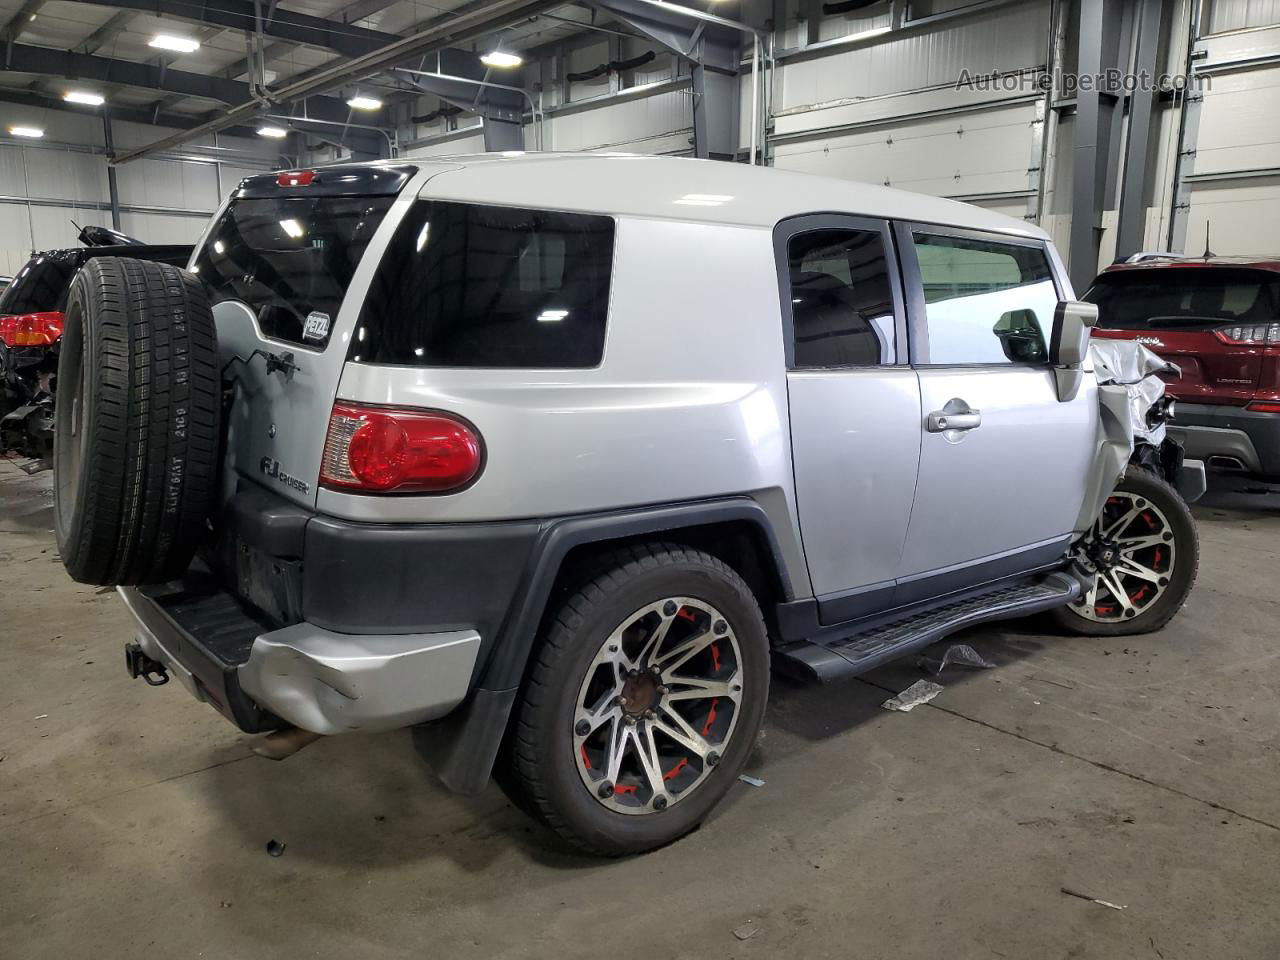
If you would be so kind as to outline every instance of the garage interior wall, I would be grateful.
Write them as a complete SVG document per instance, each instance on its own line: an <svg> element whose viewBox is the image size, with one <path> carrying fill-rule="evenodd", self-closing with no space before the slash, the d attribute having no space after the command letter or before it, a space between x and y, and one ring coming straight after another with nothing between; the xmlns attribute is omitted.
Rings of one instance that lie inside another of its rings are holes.
<svg viewBox="0 0 1280 960"><path fill-rule="evenodd" d="M41 115L45 136L39 140L0 137L0 273L11 276L18 271L34 251L77 246L75 223L112 226L102 119L98 117L48 110ZM157 243L193 243L224 196L242 177L279 166L276 146L252 139L221 136L187 144L180 156L147 158L116 167L122 231L143 241ZM116 119L112 124L114 144L120 149L152 141L160 128Z"/></svg>
<svg viewBox="0 0 1280 960"><path fill-rule="evenodd" d="M891 186L970 202L1043 225L1068 257L1072 224L1076 104L1070 92L1038 81L1075 68L1081 0L883 0L848 12L824 14L822 0L770 0L756 22L775 58L761 85L767 109L765 161L776 167ZM1280 0L1163 0L1157 71L1181 76L1189 64L1205 85L1160 96L1153 107L1142 191L1143 249L1202 252L1207 234L1214 253L1274 253L1280 206ZM567 151L610 150L679 156L693 153L694 96L690 62L650 38L624 35L626 28L602 12L595 29L521 50L526 64L515 78L540 108L542 123L526 113L525 148ZM68 220L110 222L102 132L98 117L50 111L43 142L0 141L0 267L12 273L32 250L75 242ZM239 176L286 162L309 164L344 158L346 150L313 137L286 145L299 155L282 161L278 144L226 136L182 147L177 153L118 166L123 229L150 241L189 241ZM424 94L392 105L386 118L399 157L417 158L483 151L483 119ZM1108 171L1097 229L1099 267L1114 258L1122 181L1115 161ZM744 54L737 101L740 160L749 152L749 58ZM156 128L117 121L112 125L117 148L157 140ZM1122 99L1116 156L1125 157L1131 116ZM997 76L999 84L957 86L963 74ZM1106 0L1122 6L1131 20L1139 0ZM599 70L604 64L645 60L622 70Z"/></svg>

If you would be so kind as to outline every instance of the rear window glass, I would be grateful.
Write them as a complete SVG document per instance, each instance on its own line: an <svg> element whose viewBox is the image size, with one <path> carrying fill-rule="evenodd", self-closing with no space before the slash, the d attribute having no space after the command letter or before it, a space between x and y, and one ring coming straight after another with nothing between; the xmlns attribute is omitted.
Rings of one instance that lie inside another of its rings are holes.
<svg viewBox="0 0 1280 960"><path fill-rule="evenodd" d="M1098 305L1101 327L1115 329L1201 329L1234 322L1253 323L1274 322L1280 310L1280 276L1262 271L1221 267L1190 267L1118 271L1101 275L1083 298Z"/></svg>
<svg viewBox="0 0 1280 960"><path fill-rule="evenodd" d="M238 299L255 312L261 332L267 337L321 348L325 346L347 288L371 237L394 201L394 196L358 197L316 196L233 200L212 230L192 267L207 286L212 303Z"/></svg>
<svg viewBox="0 0 1280 960"><path fill-rule="evenodd" d="M349 351L350 360L381 364L448 367L579 368L598 365L603 354L615 225L610 217L438 201L417 201L409 211L378 268Z"/></svg>
<svg viewBox="0 0 1280 960"><path fill-rule="evenodd" d="M78 260L63 256L38 256L27 263L0 296L0 315L20 314L64 310L69 292L70 284L79 265Z"/></svg>

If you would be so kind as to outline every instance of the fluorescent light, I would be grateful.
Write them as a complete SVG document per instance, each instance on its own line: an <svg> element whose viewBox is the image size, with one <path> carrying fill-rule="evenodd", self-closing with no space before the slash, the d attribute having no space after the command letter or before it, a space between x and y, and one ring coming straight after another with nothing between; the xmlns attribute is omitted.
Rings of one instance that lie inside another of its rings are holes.
<svg viewBox="0 0 1280 960"><path fill-rule="evenodd" d="M379 99L361 95L357 95L348 99L347 103L349 107L359 110L378 110L383 106L383 102Z"/></svg>
<svg viewBox="0 0 1280 960"><path fill-rule="evenodd" d="M102 95L85 91L69 91L64 94L64 100L68 102L93 106L100 106L106 101Z"/></svg>
<svg viewBox="0 0 1280 960"><path fill-rule="evenodd" d="M286 137L288 133L287 129L272 125L263 125L257 129L258 135L263 137L277 139Z"/></svg>
<svg viewBox="0 0 1280 960"><path fill-rule="evenodd" d="M428 238L430 222L423 223L423 225L416 240L415 248L417 252L421 252L426 244Z"/></svg>
<svg viewBox="0 0 1280 960"><path fill-rule="evenodd" d="M213 248L216 253L221 254L225 252L225 246L221 240L215 240L213 244Z"/></svg>
<svg viewBox="0 0 1280 960"><path fill-rule="evenodd" d="M564 309L548 309L541 312L537 319L540 322L557 322L562 320L569 315L569 311Z"/></svg>
<svg viewBox="0 0 1280 960"><path fill-rule="evenodd" d="M192 53L200 48L200 43L194 39L164 34L157 34L148 43L149 47L181 53Z"/></svg>
<svg viewBox="0 0 1280 960"><path fill-rule="evenodd" d="M488 66L501 69L505 69L517 67L523 63L523 58L517 54L495 50L484 54L479 58L482 63Z"/></svg>
<svg viewBox="0 0 1280 960"><path fill-rule="evenodd" d="M27 126L11 126L9 129L10 134L20 137L35 138L40 138L44 136L44 129Z"/></svg>
<svg viewBox="0 0 1280 960"><path fill-rule="evenodd" d="M281 227L290 237L297 238L302 238L304 231L302 227L296 219L287 219L279 221Z"/></svg>
<svg viewBox="0 0 1280 960"><path fill-rule="evenodd" d="M731 201L735 198L730 195L688 194L672 202L676 204L700 206L717 206Z"/></svg>

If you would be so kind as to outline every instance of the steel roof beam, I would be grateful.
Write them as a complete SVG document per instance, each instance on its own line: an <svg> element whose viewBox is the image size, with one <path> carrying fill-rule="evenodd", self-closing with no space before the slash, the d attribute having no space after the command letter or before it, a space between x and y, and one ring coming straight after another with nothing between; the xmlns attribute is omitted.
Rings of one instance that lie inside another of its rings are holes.
<svg viewBox="0 0 1280 960"><path fill-rule="evenodd" d="M354 26L334 20L275 8L263 11L262 27L264 35L270 38L332 50L345 56L361 56L399 39L398 35ZM208 3L203 0L81 0L82 3L120 8L242 31L255 31L257 22L253 0L219 0L215 3Z"/></svg>

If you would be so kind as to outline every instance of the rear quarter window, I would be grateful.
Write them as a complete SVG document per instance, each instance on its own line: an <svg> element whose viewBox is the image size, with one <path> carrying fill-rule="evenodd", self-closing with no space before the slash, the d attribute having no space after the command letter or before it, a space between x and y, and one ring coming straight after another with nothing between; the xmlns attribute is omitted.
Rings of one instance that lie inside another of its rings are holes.
<svg viewBox="0 0 1280 960"><path fill-rule="evenodd" d="M451 367L536 368L581 368L599 365L603 355L614 241L614 223L611 217L419 199L401 222L370 287L349 352L349 360L376 364Z"/></svg>

